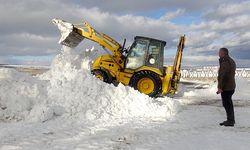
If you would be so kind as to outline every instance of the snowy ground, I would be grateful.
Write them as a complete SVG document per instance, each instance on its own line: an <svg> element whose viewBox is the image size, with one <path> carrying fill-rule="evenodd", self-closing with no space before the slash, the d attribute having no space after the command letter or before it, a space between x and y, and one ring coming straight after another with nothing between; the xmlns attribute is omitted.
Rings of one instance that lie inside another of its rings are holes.
<svg viewBox="0 0 250 150"><path fill-rule="evenodd" d="M216 83L211 82L183 81L180 87L180 91L175 98L164 98L152 99L130 88L120 85L117 87L105 84L97 80L89 73L88 64L91 57L90 52L76 53L66 49L55 58L51 66L51 70L43 74L34 77L27 74L18 72L12 69L0 69L0 149L71 149L173 149L179 150L183 149L187 150L202 149L206 150L223 149L235 150L236 149L245 150L250 148L250 103L249 82L245 79L237 79L237 83L238 87L234 97L236 120L236 127L220 127L218 123L225 120L225 113L222 107L219 95L215 95L216 89Z"/></svg>

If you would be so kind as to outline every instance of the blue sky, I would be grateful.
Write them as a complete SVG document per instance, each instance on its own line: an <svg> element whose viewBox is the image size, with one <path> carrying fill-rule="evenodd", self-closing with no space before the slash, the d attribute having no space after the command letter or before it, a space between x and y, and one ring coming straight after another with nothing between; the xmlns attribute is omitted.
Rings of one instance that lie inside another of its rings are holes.
<svg viewBox="0 0 250 150"><path fill-rule="evenodd" d="M52 1L46 0L27 0L23 1L9 0L0 0L1 4L0 9L0 18L1 22L0 27L0 63L9 64L44 65L49 65L56 54L60 53L61 46L57 43L60 37L60 34L56 27L52 25L51 18L60 18L72 22L80 22L84 19L88 21L91 25L100 31L106 33L121 43L125 37L130 44L134 36L139 35L147 36L160 39L167 41L165 58L166 62L172 62L179 36L185 34L187 35L187 45L184 53L183 62L185 66L193 66L218 65L218 59L217 52L220 47L227 47L236 61L239 67L250 67L250 61L250 1L237 0L218 0L202 1L188 0L190 1L180 0L173 1L165 0L156 0L153 2L149 0L126 1L122 0L110 1L112 0L91 0L74 0L70 1L64 0L56 0ZM99 48L96 44L85 40L76 50L82 50L93 46Z"/></svg>

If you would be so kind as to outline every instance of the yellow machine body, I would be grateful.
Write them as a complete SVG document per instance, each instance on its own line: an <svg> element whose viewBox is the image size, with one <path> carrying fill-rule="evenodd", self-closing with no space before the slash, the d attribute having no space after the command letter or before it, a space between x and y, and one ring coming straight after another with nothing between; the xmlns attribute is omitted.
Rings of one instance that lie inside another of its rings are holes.
<svg viewBox="0 0 250 150"><path fill-rule="evenodd" d="M163 41L149 38L145 37L135 37L135 42L140 44L132 44L127 56L123 56L124 49L124 45L122 46L116 41L111 38L105 34L98 32L85 22L82 24L74 25L58 19L54 19L53 21L58 27L61 31L62 37L59 43L73 48L77 46L84 38L91 40L101 45L108 54L108 55L99 56L91 65L91 70L96 77L105 82L110 83L120 83L134 87L137 90L152 97L163 96L167 94L174 94L177 90L177 86L181 76L180 71L181 66L182 54L184 47L185 40L185 36L181 36L177 49L175 60L173 66L164 67L162 62L163 56L164 47L166 43ZM131 50L133 47L139 49L143 42L149 45L153 43L160 46L150 46L144 47L146 53L144 57L141 58L144 63L146 59L150 59L150 63L144 64L138 67L132 68L127 67L129 61L129 55L131 55L131 60L134 59L132 55L133 50ZM67 35L63 35L65 30L63 30L59 27L68 28ZM153 55L148 54L149 50L151 50ZM158 68L157 66L153 64L158 64ZM157 57L161 57L157 59Z"/></svg>
<svg viewBox="0 0 250 150"><path fill-rule="evenodd" d="M172 72L173 70L173 66L168 66L163 74L159 69L146 66L141 67L135 70L125 69L122 71L119 70L119 66L115 63L114 63L110 57L111 56L100 56L93 62L91 70L97 70L99 69L107 71L111 74L111 76L115 77L117 81L125 85L129 85L131 79L134 74L135 73L140 71L145 70L151 71L159 75L160 78L162 82L162 88L161 95L172 94L174 94L177 90L177 85L174 86L174 88L172 87L171 86L173 74ZM141 91L139 91L143 93L145 92Z"/></svg>

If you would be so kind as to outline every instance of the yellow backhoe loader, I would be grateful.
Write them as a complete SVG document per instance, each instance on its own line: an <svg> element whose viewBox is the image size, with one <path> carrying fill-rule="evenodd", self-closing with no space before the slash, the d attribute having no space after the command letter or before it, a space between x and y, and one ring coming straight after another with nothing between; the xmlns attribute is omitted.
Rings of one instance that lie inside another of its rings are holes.
<svg viewBox="0 0 250 150"><path fill-rule="evenodd" d="M164 48L167 42L147 37L136 36L132 45L127 49L125 47L126 40L124 40L123 46L116 41L105 34L99 32L90 26L86 21L81 24L72 24L62 20L58 19L53 19L52 22L57 25L62 35L59 43L67 46L73 48L75 47L85 38L95 42L101 45L105 51L107 51L108 55L99 56L91 65L91 70L94 75L101 80L107 83L121 83L130 86L139 91L152 97L163 96L167 94L174 94L177 90L177 85L180 79L180 70L181 66L182 54L184 47L185 40L185 36L181 36L177 48L175 59L173 66L163 66L164 56Z"/></svg>

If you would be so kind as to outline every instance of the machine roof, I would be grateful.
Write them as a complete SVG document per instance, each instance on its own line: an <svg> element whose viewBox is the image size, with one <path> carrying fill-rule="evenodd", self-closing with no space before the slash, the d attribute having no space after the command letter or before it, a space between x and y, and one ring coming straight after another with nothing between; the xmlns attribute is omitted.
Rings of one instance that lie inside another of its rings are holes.
<svg viewBox="0 0 250 150"><path fill-rule="evenodd" d="M165 45L166 45L166 41L161 40L148 37L142 36L137 36L133 39L138 39L143 38L144 39L153 40L161 42Z"/></svg>

